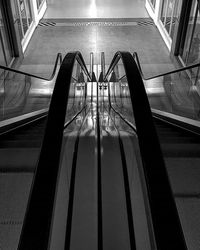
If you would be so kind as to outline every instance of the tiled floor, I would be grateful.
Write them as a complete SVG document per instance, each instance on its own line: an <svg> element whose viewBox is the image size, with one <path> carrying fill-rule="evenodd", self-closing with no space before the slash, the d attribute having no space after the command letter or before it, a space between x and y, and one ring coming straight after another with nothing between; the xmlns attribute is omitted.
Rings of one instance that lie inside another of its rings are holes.
<svg viewBox="0 0 200 250"><path fill-rule="evenodd" d="M50 65L48 69L51 69L57 53L60 52L64 55L70 51L78 50L82 52L87 64L89 64L89 53L94 51L95 59L95 63L99 63L100 52L105 51L106 63L109 64L115 52L119 50L134 52L134 50L138 52L143 69L146 76L150 76L171 70L173 66L170 59L168 50L165 45L156 27L150 23L145 19L132 19L132 22L123 23L119 22L102 23L99 26L98 23L91 23L79 25L76 25L63 20L56 20L55 26L38 26L25 54L23 65L24 69L29 70L29 64L31 72L37 68L40 70L40 65L44 65L48 72L47 65ZM36 65L33 68L32 65Z"/></svg>
<svg viewBox="0 0 200 250"><path fill-rule="evenodd" d="M94 51L95 59L95 64L99 63L100 52L105 51L106 63L109 64L115 52L120 50L133 52L137 51L141 61L145 76L150 76L168 71L173 68L169 55L169 52L164 43L156 27L153 22L148 16L145 6L145 0L78 0L49 0L47 10L44 17L34 34L25 54L25 58L23 62L22 69L26 70L32 73L39 73L45 76L49 75L57 53L60 52L64 55L70 51L78 50L82 52L87 64L89 64L89 53Z"/></svg>
<svg viewBox="0 0 200 250"><path fill-rule="evenodd" d="M48 8L44 17L45 18L125 18L123 17L129 18L136 17L134 18L141 17L148 17L148 14L145 9L145 0L66 0L48 0Z"/></svg>

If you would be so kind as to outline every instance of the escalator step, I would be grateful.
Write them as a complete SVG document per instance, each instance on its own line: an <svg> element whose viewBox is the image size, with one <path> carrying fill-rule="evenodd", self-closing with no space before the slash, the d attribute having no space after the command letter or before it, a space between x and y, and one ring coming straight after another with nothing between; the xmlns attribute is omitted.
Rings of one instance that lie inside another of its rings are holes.
<svg viewBox="0 0 200 250"><path fill-rule="evenodd" d="M200 145L192 143L187 144L181 143L162 143L161 141L161 148L165 157L199 157L200 155Z"/></svg>
<svg viewBox="0 0 200 250"><path fill-rule="evenodd" d="M40 147L42 142L40 141L42 140L38 140L31 138L28 140L29 139L23 140L9 140L2 142L0 142L0 149L3 148L27 148L25 147L30 148L28 147L34 148L38 148Z"/></svg>
<svg viewBox="0 0 200 250"><path fill-rule="evenodd" d="M200 245L199 241L199 237L200 217L199 209L200 205L200 199L195 198L191 198L181 199L177 198L176 201L177 206L179 215L180 217L184 235L185 235L188 249L199 249Z"/></svg>
<svg viewBox="0 0 200 250"><path fill-rule="evenodd" d="M26 172L34 172L37 162L39 156L40 150L35 148L13 148L11 149L0 149L0 172Z"/></svg>
<svg viewBox="0 0 200 250"><path fill-rule="evenodd" d="M159 133L159 138L162 144L163 143L176 143L178 144L183 143L188 144L193 143L191 144L196 144L197 146L200 145L200 144L199 140L193 137L182 136L176 135L176 136L169 134L164 134L160 135Z"/></svg>
<svg viewBox="0 0 200 250"><path fill-rule="evenodd" d="M33 173L0 173L0 201L1 199L0 208L0 231L1 245L1 249L14 250L18 244L23 222L28 200L30 190L33 177Z"/></svg>
<svg viewBox="0 0 200 250"><path fill-rule="evenodd" d="M187 157L177 158L166 157L165 160L167 170L172 186L174 193L180 193L184 194L194 193L198 193L200 194L200 158L191 158Z"/></svg>

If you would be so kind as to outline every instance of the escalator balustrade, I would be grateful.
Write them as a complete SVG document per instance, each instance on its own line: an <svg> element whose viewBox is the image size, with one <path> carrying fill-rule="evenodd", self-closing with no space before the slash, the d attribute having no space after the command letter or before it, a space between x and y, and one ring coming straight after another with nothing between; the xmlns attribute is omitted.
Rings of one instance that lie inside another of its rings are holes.
<svg viewBox="0 0 200 250"><path fill-rule="evenodd" d="M153 115L153 119L161 148L162 154L164 158L166 171L174 199L187 249L198 249L198 244L199 212L197 212L199 208L199 171L200 149L199 110L199 103L200 97L198 93L198 86L195 87L196 76L193 74L200 65L195 65L146 79L145 78L137 58L138 69L141 73L145 88ZM117 83L110 82L110 90L112 93L110 101L116 112L120 114L121 118L124 118L134 126L136 122L132 117L133 112L131 108L130 97L130 92L128 86L124 86L122 80L126 78L125 72L115 68L115 75L119 75ZM151 147L149 152L152 152Z"/></svg>
<svg viewBox="0 0 200 250"><path fill-rule="evenodd" d="M1 120L0 129L0 197L2 201L0 208L1 247L8 250L87 249L113 249L117 250L154 249L166 250L171 249L198 249L199 205L199 172L200 138L197 130L190 131L180 123L175 124L168 119L166 113L188 119L198 120L196 100L198 95L191 94L192 72L195 66L157 76L150 79L144 79L138 57L135 60L129 52L117 52L110 65L106 66L104 53L101 54L101 66L94 65L94 54L90 53L90 65L86 65L80 52L70 52L64 58L59 68L58 64L60 56L58 56L51 79L46 79L14 70L2 67L0 109ZM184 87L180 92L181 83Z"/></svg>

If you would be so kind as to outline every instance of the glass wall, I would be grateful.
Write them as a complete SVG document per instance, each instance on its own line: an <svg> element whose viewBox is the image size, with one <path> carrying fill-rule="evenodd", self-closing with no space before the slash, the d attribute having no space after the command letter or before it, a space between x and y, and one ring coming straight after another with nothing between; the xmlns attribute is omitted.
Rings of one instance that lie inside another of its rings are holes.
<svg viewBox="0 0 200 250"><path fill-rule="evenodd" d="M2 12L1 7L0 10L0 65L9 66L13 58L13 54L11 41L9 36L9 32L8 28L6 24L6 21Z"/></svg>
<svg viewBox="0 0 200 250"><path fill-rule="evenodd" d="M177 17L180 12L181 4L182 6L182 1L180 0L165 0L162 2L161 13L160 19L167 32L171 38L173 38L175 25L177 21Z"/></svg>
<svg viewBox="0 0 200 250"><path fill-rule="evenodd" d="M33 21L32 16L30 4L30 0L15 0L16 8L18 12L19 20L18 20L20 36L21 36L21 40L23 39L27 32L30 26Z"/></svg>
<svg viewBox="0 0 200 250"><path fill-rule="evenodd" d="M200 17L197 1L193 1L193 3L190 12L189 22L188 22L186 35L184 45L182 50L180 50L180 55L185 65L187 65L197 63L200 61Z"/></svg>

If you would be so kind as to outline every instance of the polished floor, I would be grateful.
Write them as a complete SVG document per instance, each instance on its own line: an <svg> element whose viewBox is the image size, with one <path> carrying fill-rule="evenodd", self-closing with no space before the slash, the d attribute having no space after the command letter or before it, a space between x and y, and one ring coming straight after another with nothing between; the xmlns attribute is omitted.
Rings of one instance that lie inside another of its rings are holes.
<svg viewBox="0 0 200 250"><path fill-rule="evenodd" d="M66 0L48 0L48 8L44 17L45 18L127 18L148 17L148 13L145 9L145 0Z"/></svg>
<svg viewBox="0 0 200 250"><path fill-rule="evenodd" d="M123 175L123 164L127 166L130 189L130 197L134 222L137 249L147 250L151 249L150 236L148 229L148 214L145 208L145 196L142 189L143 180L141 176L142 162L137 136L115 112L109 110L108 99L108 89L99 89L99 106L95 105L98 96L94 95L94 102L88 101L88 108L79 115L64 132L60 176L58 181L56 201L52 230L50 250L59 249L64 249L65 236L71 168L76 165L76 173L72 222L71 229L71 249L96 249L97 245L97 161L97 142L96 129L97 114L99 113L101 134L100 141L100 146L102 182L103 249L127 250L132 249L129 244L130 235L127 221L127 209ZM101 51L105 52L107 66L117 50L137 51L140 59L145 76L149 76L167 71L173 68L168 51L157 29L148 17L140 15L136 7L134 17L126 22L115 21L99 22L84 21L80 22L77 18L96 18L100 17L100 9L90 13L86 6L77 12L76 20L70 21L66 18L74 18L76 1L72 2L53 1L49 1L49 7L45 16L34 34L26 52L21 69L39 74L46 77L51 74L56 55L60 51L63 55L72 50L80 50L89 65L89 53L94 51L95 59L95 66L100 64L99 56ZM1 160L7 158L2 173L0 195L2 202L0 209L1 215L0 236L2 249L16 249L19 239L35 167L35 161L30 172L29 165L22 168L26 161L30 161L28 150L38 154L34 159L38 157L40 151L35 133L39 139L43 138L40 133L30 132L20 137L19 143L11 137L1 139L0 152ZM160 133L163 137L161 141L171 185L189 249L198 249L200 220L199 211L199 151L195 149L198 141L189 142L190 137L185 137L188 143L186 148L182 140L177 140L177 131L169 134L169 128L165 127ZM183 110L188 118L199 119L199 104L190 91L191 79L186 78L184 73L172 74L149 81L144 81L151 106L156 109L183 116ZM5 89L0 92L5 93L2 112L5 119L5 111L11 112L15 109L18 113L27 110L27 106L41 109L47 102L52 92L52 83L40 81L25 77L21 85L15 73L15 79L8 79ZM127 83L119 81L121 85L111 83L111 104L130 121L134 124L130 100L130 94L127 87ZM77 93L77 103L73 97L67 113L69 120L77 113L80 104L84 103L80 93L80 86L73 85L74 89L71 94ZM115 5L115 11L120 10L120 1L113 2L107 1L104 5L104 18L108 18L106 6ZM124 18L122 8L119 16L112 14L112 18ZM128 18L132 10L124 7ZM71 3L75 7L69 8L63 8ZM57 17L56 6L59 6L59 18ZM75 155L77 151L75 165L73 161ZM18 173L15 168L23 169ZM142 1L135 1L139 6ZM54 16L51 12L54 5ZM13 156L19 157L17 162ZM54 25L41 25L49 23ZM7 89L11 86L10 93ZM75 146L77 138L77 148Z"/></svg>
<svg viewBox="0 0 200 250"><path fill-rule="evenodd" d="M45 25L38 26L26 51L21 69L46 77L50 76L57 53L60 52L64 55L70 51L80 51L83 55L87 65L89 62L89 56L90 52L94 52L95 59L94 63L99 64L100 53L105 52L106 65L110 63L115 53L120 50L124 51L128 51L132 53L136 51L139 56L145 76L147 77L166 72L175 69L170 58L169 52L156 27L150 19L141 18L139 19L136 18L129 22L71 22L61 19L56 19L54 22L55 26ZM44 18L41 23L48 24Z"/></svg>
<svg viewBox="0 0 200 250"><path fill-rule="evenodd" d="M174 66L170 57L169 52L157 28L154 24L152 19L148 15L145 6L145 0L108 0L110 1L88 0L81 1L73 0L49 0L46 12L43 18L40 22L27 48L21 68L23 70L46 77L50 76L57 52L61 52L64 55L70 51L80 51L83 55L87 64L89 64L89 54L93 51L95 58L95 64L99 64L100 53L105 51L106 65L110 63L116 51L128 51L132 53L136 51L139 55L143 70L146 77L152 76L172 70Z"/></svg>

